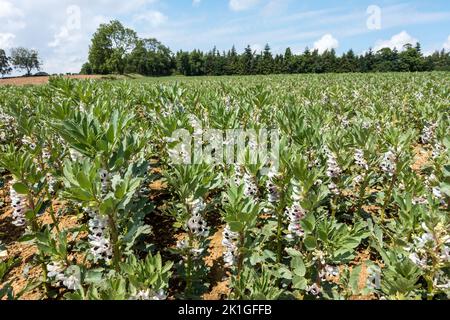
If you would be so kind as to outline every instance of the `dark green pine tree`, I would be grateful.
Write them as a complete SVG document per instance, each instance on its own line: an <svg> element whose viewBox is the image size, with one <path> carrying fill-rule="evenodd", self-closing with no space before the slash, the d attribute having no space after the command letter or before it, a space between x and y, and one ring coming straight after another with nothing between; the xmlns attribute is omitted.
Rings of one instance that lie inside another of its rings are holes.
<svg viewBox="0 0 450 320"><path fill-rule="evenodd" d="M241 68L242 74L246 75L250 75L254 74L254 54L249 44L245 49L245 50L241 57Z"/></svg>
<svg viewBox="0 0 450 320"><path fill-rule="evenodd" d="M262 55L262 65L261 70L262 68L262 74L270 74L274 72L274 61L269 44L266 44Z"/></svg>

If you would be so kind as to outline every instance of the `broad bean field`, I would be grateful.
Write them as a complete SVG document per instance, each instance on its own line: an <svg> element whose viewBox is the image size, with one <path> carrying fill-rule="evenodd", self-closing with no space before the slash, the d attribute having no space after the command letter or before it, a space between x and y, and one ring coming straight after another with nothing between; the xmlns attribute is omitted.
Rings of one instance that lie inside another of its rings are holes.
<svg viewBox="0 0 450 320"><path fill-rule="evenodd" d="M53 79L46 86L0 87L0 299L155 300L201 299L212 300L276 300L281 299L322 300L447 300L450 295L450 83L449 73L398 74L365 74L222 77L133 81Z"/></svg>

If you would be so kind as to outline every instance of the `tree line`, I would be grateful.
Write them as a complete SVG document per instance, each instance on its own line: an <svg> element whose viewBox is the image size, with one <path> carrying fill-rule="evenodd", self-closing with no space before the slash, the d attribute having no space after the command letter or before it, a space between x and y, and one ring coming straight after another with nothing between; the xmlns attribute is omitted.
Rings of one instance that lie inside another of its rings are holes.
<svg viewBox="0 0 450 320"><path fill-rule="evenodd" d="M200 75L252 75L314 73L379 72L415 72L439 70L450 70L450 54L443 51L435 53L428 57L424 57L419 44L414 46L407 44L402 52L385 48L377 52L370 50L362 55L357 55L351 50L338 57L333 49L320 54L318 50L311 50L307 49L301 54L293 54L290 48L286 49L285 53L273 55L268 44L260 54L253 51L249 45L242 54L238 54L234 47L227 52L220 52L215 49L205 53L198 50L187 52L179 51L175 56L175 73L191 76Z"/></svg>
<svg viewBox="0 0 450 320"><path fill-rule="evenodd" d="M230 50L221 52L215 48L207 52L199 50L187 51L179 51L174 54L170 49L155 39L140 39L134 30L125 27L118 21L114 20L107 24L102 24L93 36L89 52L88 62L83 65L81 73L90 74L114 74L135 73L150 76L163 76L177 74L192 76L212 75L216 76L225 75L251 75L311 73L378 72L393 72L450 71L450 52L438 51L428 56L424 56L419 43L405 45L401 52L396 49L384 48L376 52L371 49L360 55L355 54L352 49L340 56L332 49L321 53L317 50L306 49L302 54L295 54L288 47L283 54L272 54L269 44L260 52L256 52L249 45L242 53L238 53L234 46Z"/></svg>
<svg viewBox="0 0 450 320"><path fill-rule="evenodd" d="M2 77L11 73L13 69L20 70L25 70L27 76L30 76L33 70L35 69L39 72L42 63L36 50L21 47L17 48L12 48L10 56L7 55L5 50L0 48L0 73Z"/></svg>

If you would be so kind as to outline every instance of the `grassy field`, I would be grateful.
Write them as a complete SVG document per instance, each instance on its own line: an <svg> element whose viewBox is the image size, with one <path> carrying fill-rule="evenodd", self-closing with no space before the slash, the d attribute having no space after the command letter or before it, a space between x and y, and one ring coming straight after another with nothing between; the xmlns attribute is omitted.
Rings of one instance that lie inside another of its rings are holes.
<svg viewBox="0 0 450 320"><path fill-rule="evenodd" d="M231 77L183 77L149 78L129 76L119 80L93 80L53 79L41 86L0 86L0 299L270 299L449 299L450 279L450 73L421 73L290 75Z"/></svg>

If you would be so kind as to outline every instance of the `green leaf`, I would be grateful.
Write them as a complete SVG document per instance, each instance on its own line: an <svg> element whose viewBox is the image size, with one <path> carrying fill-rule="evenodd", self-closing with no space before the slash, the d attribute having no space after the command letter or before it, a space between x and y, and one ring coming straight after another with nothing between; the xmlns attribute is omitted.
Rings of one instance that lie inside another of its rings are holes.
<svg viewBox="0 0 450 320"><path fill-rule="evenodd" d="M88 283L95 284L99 284L101 283L103 279L102 275L103 273L103 269L91 269L93 270L88 270L85 275L84 281Z"/></svg>
<svg viewBox="0 0 450 320"><path fill-rule="evenodd" d="M293 257L291 261L291 268L292 268L295 275L303 277L306 273L306 270L305 265L301 256L295 256L297 257Z"/></svg>
<svg viewBox="0 0 450 320"><path fill-rule="evenodd" d="M20 237L18 241L21 242L28 242L34 240L36 238L35 234L25 234L27 235L23 235L21 238Z"/></svg>
<svg viewBox="0 0 450 320"><path fill-rule="evenodd" d="M299 290L305 290L307 286L307 282L305 278L302 276L295 275L292 280L293 288Z"/></svg>
<svg viewBox="0 0 450 320"><path fill-rule="evenodd" d="M301 254L298 250L291 248L286 248L285 250L288 254L288 255L292 257L301 256Z"/></svg>
<svg viewBox="0 0 450 320"><path fill-rule="evenodd" d="M301 222L301 225L303 229L307 234L311 234L313 232L315 225L316 221L315 217L313 213L309 213Z"/></svg>
<svg viewBox="0 0 450 320"><path fill-rule="evenodd" d="M284 279L291 280L293 276L291 271L287 268L283 266L277 270L279 277Z"/></svg>
<svg viewBox="0 0 450 320"><path fill-rule="evenodd" d="M32 210L27 210L29 211L25 212L25 216L28 220L32 220L36 217L36 213Z"/></svg>
<svg viewBox="0 0 450 320"><path fill-rule="evenodd" d="M81 188L85 190L90 190L90 182L88 176L82 171L80 171L77 176L77 180Z"/></svg>
<svg viewBox="0 0 450 320"><path fill-rule="evenodd" d="M307 236L304 240L304 244L307 250L310 251L311 251L317 248L317 243L316 239L312 236Z"/></svg>
<svg viewBox="0 0 450 320"><path fill-rule="evenodd" d="M184 225L180 222L175 222L173 225L174 228L178 229L182 227Z"/></svg>
<svg viewBox="0 0 450 320"><path fill-rule="evenodd" d="M18 182L13 185L13 189L18 193L24 195L28 194L29 191L27 186L25 184Z"/></svg>
<svg viewBox="0 0 450 320"><path fill-rule="evenodd" d="M240 233L239 232L243 231L244 227L244 224L240 222L236 221L232 221L234 222L229 222L229 224L231 231Z"/></svg>

